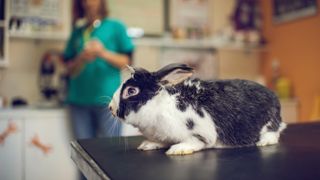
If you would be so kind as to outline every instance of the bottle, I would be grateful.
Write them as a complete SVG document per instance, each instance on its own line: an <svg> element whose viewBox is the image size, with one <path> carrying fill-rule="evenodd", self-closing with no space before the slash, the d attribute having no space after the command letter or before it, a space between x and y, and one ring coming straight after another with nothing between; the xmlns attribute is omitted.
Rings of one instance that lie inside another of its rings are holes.
<svg viewBox="0 0 320 180"><path fill-rule="evenodd" d="M291 96L291 84L289 80L287 78L283 77L279 77L276 82L276 90L275 88L276 93L280 99L289 99Z"/></svg>

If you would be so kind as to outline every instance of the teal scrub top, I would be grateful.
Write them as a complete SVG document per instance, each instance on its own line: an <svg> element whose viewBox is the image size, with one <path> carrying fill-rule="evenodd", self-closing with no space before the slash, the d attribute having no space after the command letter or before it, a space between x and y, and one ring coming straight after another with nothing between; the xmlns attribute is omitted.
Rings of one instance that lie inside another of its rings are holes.
<svg viewBox="0 0 320 180"><path fill-rule="evenodd" d="M105 60L97 57L95 60L87 63L79 74L74 77L71 77L68 85L68 89L66 101L67 103L75 105L96 106L104 105L109 103L114 93L117 89L121 82L120 69L111 65ZM115 53L125 54L133 52L134 46L131 41L126 32L126 27L121 22L114 19L105 18L98 27L94 28L90 34L90 39L98 39L104 46L108 50ZM77 56L85 48L85 42L84 33L86 29L85 27L75 27L68 41L63 55L66 61L71 60Z"/></svg>

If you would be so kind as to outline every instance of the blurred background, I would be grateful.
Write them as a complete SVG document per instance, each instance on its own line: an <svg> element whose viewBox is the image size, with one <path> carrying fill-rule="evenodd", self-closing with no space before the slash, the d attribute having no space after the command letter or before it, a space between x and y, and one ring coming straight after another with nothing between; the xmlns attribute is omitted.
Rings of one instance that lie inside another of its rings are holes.
<svg viewBox="0 0 320 180"><path fill-rule="evenodd" d="M319 0L272 0L268 1L248 0L109 0L110 17L121 20L128 27L127 34L132 38L135 48L132 65L142 67L152 71L172 62L184 62L195 68L197 76L203 79L220 79L239 78L252 80L261 83L276 92L281 101L283 120L288 123L300 123L320 120L320 27ZM67 114L63 103L67 87L67 76L61 57L72 28L73 18L73 0L1 0L0 7L0 179L75 179L75 168L69 157L69 142L72 138ZM136 133L133 129L127 128L122 135L132 135Z"/></svg>

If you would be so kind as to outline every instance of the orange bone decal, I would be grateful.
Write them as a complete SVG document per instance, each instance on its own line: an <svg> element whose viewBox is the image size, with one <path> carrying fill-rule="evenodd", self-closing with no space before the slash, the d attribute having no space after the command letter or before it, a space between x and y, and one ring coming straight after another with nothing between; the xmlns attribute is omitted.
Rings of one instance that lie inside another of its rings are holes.
<svg viewBox="0 0 320 180"><path fill-rule="evenodd" d="M4 144L6 139L9 135L14 133L17 132L18 129L16 124L12 122L10 122L9 121L8 126L4 131L4 132L0 134L0 143L1 145Z"/></svg>
<svg viewBox="0 0 320 180"><path fill-rule="evenodd" d="M41 142L40 141L39 137L38 135L34 135L34 136L31 141L31 144L40 149L44 154L48 154L52 149L52 146L50 145L46 145Z"/></svg>

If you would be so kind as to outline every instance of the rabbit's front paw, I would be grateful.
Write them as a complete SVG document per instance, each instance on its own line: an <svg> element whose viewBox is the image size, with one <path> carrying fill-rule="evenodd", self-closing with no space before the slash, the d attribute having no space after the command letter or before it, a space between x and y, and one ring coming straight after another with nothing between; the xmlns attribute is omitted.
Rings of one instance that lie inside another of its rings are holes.
<svg viewBox="0 0 320 180"><path fill-rule="evenodd" d="M159 143L146 140L144 141L143 141L137 149L140 150L146 151L150 150L154 150L164 148L166 147L166 145Z"/></svg>
<svg viewBox="0 0 320 180"><path fill-rule="evenodd" d="M177 144L170 147L170 149L165 153L168 155L184 155L193 154L196 150L197 152L197 148L193 147L193 145L184 143L179 143L181 144Z"/></svg>

